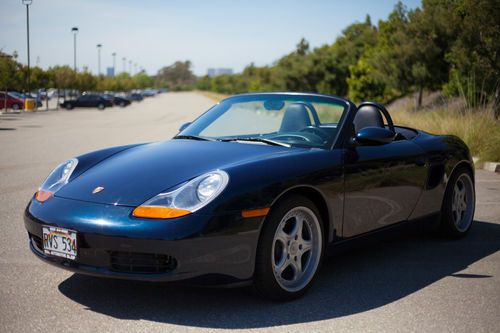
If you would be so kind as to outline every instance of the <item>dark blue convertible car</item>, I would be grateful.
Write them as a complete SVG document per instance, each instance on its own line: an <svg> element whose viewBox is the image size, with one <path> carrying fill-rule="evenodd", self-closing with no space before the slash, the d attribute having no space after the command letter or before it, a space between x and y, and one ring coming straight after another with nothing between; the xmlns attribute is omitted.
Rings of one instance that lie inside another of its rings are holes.
<svg viewBox="0 0 500 333"><path fill-rule="evenodd" d="M187 280L198 283L229 284L253 283L259 292L270 299L285 300L301 296L311 284L327 251L336 245L403 225L432 226L451 238L466 235L472 223L475 205L474 170L468 148L459 138L445 135L432 135L418 130L394 125L388 111L378 103L367 102L356 105L345 99L328 95L293 93L260 93L239 95L223 100L191 123L183 125L175 137L167 141L110 148L75 157L57 166L34 195L25 211L25 221L31 250L40 258L57 266L81 273L98 276L155 281Z"/></svg>

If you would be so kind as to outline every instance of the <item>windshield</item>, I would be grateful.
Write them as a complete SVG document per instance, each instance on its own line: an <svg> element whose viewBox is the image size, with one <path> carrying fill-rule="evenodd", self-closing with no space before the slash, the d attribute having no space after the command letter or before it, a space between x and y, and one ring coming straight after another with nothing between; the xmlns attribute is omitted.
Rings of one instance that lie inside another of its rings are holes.
<svg viewBox="0 0 500 333"><path fill-rule="evenodd" d="M16 92L9 92L8 94L12 96L20 99L24 99L25 98L24 94Z"/></svg>
<svg viewBox="0 0 500 333"><path fill-rule="evenodd" d="M204 114L180 133L178 134L178 138L217 140L256 144L275 144L290 146L329 148L337 134L337 125L345 113L348 106L347 102L332 97L308 95L268 94L236 96L222 101Z"/></svg>

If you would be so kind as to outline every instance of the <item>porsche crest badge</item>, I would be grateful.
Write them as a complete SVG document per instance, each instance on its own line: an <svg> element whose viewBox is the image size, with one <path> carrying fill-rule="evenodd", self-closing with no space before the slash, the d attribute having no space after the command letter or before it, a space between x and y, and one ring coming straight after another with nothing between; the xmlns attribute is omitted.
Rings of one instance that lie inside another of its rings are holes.
<svg viewBox="0 0 500 333"><path fill-rule="evenodd" d="M92 194L96 194L104 190L104 187L99 186L95 188L92 192Z"/></svg>

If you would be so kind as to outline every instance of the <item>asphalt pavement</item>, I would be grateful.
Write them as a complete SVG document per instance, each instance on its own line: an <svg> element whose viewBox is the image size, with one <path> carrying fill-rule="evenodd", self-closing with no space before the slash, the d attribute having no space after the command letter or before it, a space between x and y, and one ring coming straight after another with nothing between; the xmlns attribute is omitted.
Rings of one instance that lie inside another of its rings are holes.
<svg viewBox="0 0 500 333"><path fill-rule="evenodd" d="M460 240L444 240L431 235L407 235L380 242L327 259L313 287L305 297L289 303L274 303L260 299L250 288L224 289L194 287L175 284L157 284L95 278L77 275L43 263L30 253L22 218L23 211L30 197L53 167L68 158L96 149L117 145L164 140L173 136L182 123L192 120L212 105L213 101L194 93L166 93L125 108L116 107L103 110L66 110L0 115L0 332L139 332L143 331L190 332L223 330L289 332L363 332L378 331L401 332L500 332L500 175L480 170L476 174L477 205L474 224L468 236Z"/></svg>

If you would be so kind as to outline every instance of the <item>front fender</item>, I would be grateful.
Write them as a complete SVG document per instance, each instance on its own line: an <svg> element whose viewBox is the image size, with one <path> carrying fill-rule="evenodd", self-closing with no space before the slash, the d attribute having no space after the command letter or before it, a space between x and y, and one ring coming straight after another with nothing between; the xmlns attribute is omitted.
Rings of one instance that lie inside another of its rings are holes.
<svg viewBox="0 0 500 333"><path fill-rule="evenodd" d="M88 170L104 160L114 155L124 151L144 144L144 143L140 144L134 144L112 147L99 150L80 155L75 158L78 159L78 164L76 168L70 178L70 181L76 178Z"/></svg>

